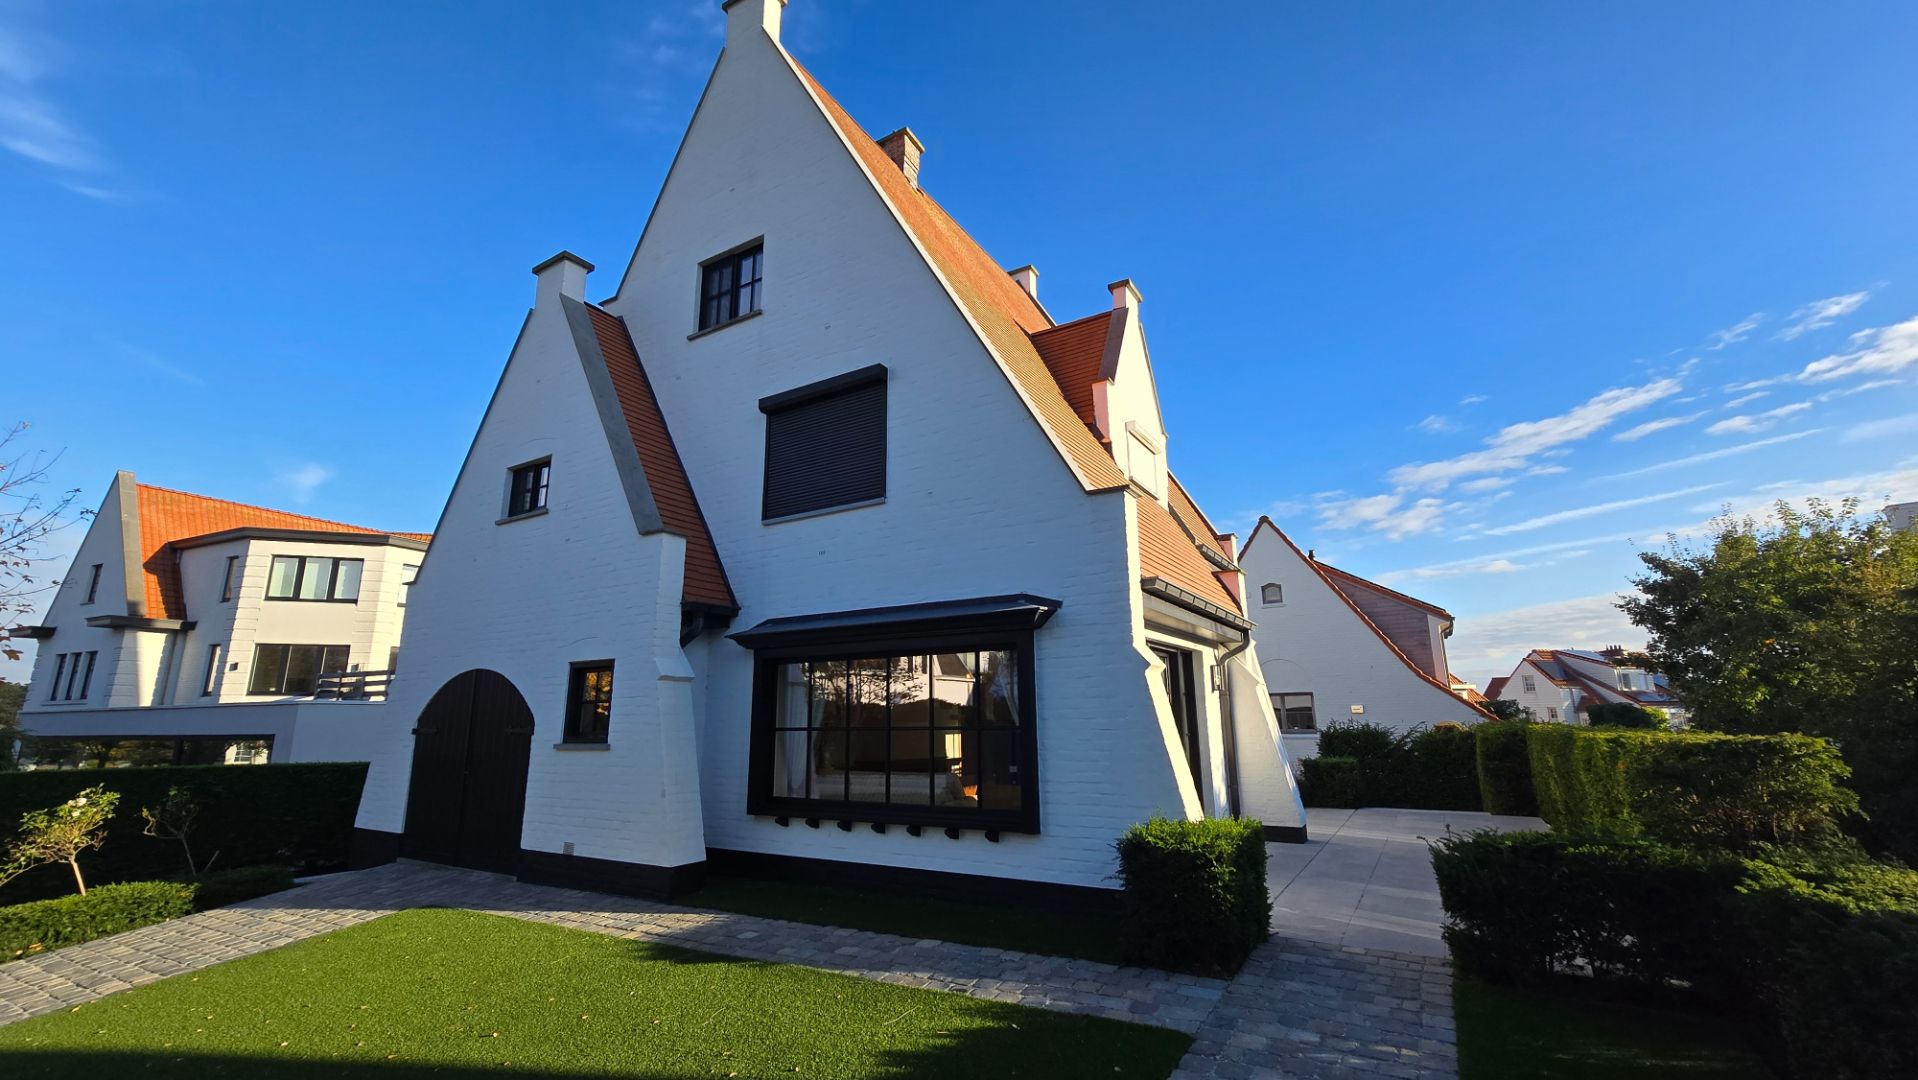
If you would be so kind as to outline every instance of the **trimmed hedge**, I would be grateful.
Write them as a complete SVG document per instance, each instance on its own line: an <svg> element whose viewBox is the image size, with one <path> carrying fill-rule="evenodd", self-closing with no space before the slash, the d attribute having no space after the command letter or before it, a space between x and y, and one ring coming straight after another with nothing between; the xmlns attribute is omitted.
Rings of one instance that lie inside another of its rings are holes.
<svg viewBox="0 0 1918 1080"><path fill-rule="evenodd" d="M207 910L286 890L294 885L294 873L288 866L264 865L207 873L190 883L195 890L194 899L195 910Z"/></svg>
<svg viewBox="0 0 1918 1080"><path fill-rule="evenodd" d="M1476 771L1484 810L1493 814L1530 816L1538 814L1538 800L1534 791L1527 731L1530 725L1523 721L1492 721L1475 726Z"/></svg>
<svg viewBox="0 0 1918 1080"><path fill-rule="evenodd" d="M201 860L218 853L217 870L273 864L314 871L344 867L367 768L366 763L300 763L252 766L210 766L42 771L0 774L0 844L12 837L23 813L58 805L89 785L102 784L122 795L117 812L107 825L105 845L80 859L90 885L178 877L186 868L178 841L144 836L140 808L161 804L171 786L184 789L202 806L192 843ZM62 865L32 870L0 888L0 904L36 899L72 892L71 873Z"/></svg>
<svg viewBox="0 0 1918 1080"><path fill-rule="evenodd" d="M1321 735L1320 756L1300 761L1301 797L1310 806L1348 808L1375 806L1424 809L1477 810L1481 807L1474 728L1441 728L1401 734L1371 722L1331 725Z"/></svg>
<svg viewBox="0 0 1918 1080"><path fill-rule="evenodd" d="M85 894L0 907L0 963L183 916L193 911L194 886L176 882L137 882L97 886Z"/></svg>
<svg viewBox="0 0 1918 1080"><path fill-rule="evenodd" d="M1434 845L1434 867L1450 921L1445 937L1462 972L1520 984L1585 966L1599 976L1653 992L1669 992L1674 982L1760 1019L1792 1076L1854 1078L1918 1075L1918 953L1918 871L1870 861L1841 844L1814 851L1764 847L1751 856L1631 839L1582 839L1549 834L1477 833L1446 836Z"/></svg>
<svg viewBox="0 0 1918 1080"><path fill-rule="evenodd" d="M1857 812L1857 796L1839 783L1850 773L1836 749L1826 740L1795 734L1752 736L1589 729L1559 724L1535 724L1526 729L1531 771L1540 815L1557 830L1580 835L1653 838L1677 843L1720 844L1747 849L1757 844L1825 841L1837 836L1840 817Z"/></svg>
<svg viewBox="0 0 1918 1080"><path fill-rule="evenodd" d="M1249 819L1170 820L1158 817L1131 828L1117 843L1125 913L1125 952L1132 963L1202 974L1227 974L1236 971L1253 949L1268 938L1272 906L1266 884L1266 852L1261 822Z"/></svg>

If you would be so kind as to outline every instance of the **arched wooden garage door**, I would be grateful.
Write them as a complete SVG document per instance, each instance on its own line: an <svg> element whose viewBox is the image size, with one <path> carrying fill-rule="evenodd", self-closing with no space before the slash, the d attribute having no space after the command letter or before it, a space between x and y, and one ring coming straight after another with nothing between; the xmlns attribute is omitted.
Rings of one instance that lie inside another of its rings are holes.
<svg viewBox="0 0 1918 1080"><path fill-rule="evenodd" d="M512 683L497 672L476 668L447 681L423 710L416 726L404 850L409 857L505 873L517 871L533 719L531 710Z"/></svg>

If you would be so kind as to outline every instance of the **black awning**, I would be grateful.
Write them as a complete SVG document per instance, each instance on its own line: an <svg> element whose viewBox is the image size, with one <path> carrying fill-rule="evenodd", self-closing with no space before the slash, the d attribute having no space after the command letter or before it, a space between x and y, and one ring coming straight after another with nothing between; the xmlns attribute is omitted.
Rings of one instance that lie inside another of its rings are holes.
<svg viewBox="0 0 1918 1080"><path fill-rule="evenodd" d="M918 634L981 631L1030 631L1041 627L1061 605L1060 601L1024 594L1006 595L773 618L728 636L748 649Z"/></svg>

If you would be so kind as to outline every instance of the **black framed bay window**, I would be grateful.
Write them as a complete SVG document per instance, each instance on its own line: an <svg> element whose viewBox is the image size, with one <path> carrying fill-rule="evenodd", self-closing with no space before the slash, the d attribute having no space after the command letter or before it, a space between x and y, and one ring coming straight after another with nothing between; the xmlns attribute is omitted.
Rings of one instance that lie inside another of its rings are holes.
<svg viewBox="0 0 1918 1080"><path fill-rule="evenodd" d="M570 674L563 740L569 743L605 743L608 738L612 698L614 665L611 660L573 664Z"/></svg>
<svg viewBox="0 0 1918 1080"><path fill-rule="evenodd" d="M949 630L936 618L902 624L874 623L866 612L806 619L853 617L851 625L816 630L756 628L733 637L756 651L748 811L752 814L1027 832L1039 832L1039 796L1032 632L1057 604L1045 601L1002 619L959 618Z"/></svg>
<svg viewBox="0 0 1918 1080"><path fill-rule="evenodd" d="M320 676L346 673L348 667L349 647L345 645L261 644L256 646L248 693L254 695L309 696L315 692Z"/></svg>

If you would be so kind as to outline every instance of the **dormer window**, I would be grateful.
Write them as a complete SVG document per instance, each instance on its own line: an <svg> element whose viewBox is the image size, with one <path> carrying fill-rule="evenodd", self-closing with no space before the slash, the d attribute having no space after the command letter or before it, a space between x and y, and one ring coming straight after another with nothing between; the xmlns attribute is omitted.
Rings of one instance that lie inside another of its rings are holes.
<svg viewBox="0 0 1918 1080"><path fill-rule="evenodd" d="M705 331L756 313L760 310L763 243L756 241L748 246L712 259L702 265L698 330Z"/></svg>
<svg viewBox="0 0 1918 1080"><path fill-rule="evenodd" d="M543 512L547 506L550 471L550 457L514 467L510 472L507 506L503 521Z"/></svg>
<svg viewBox="0 0 1918 1080"><path fill-rule="evenodd" d="M1265 583L1261 588L1261 604L1268 606L1284 604L1282 586L1278 583Z"/></svg>

